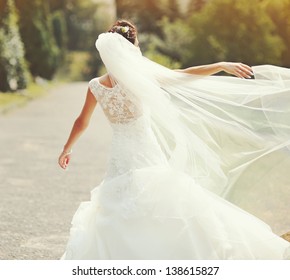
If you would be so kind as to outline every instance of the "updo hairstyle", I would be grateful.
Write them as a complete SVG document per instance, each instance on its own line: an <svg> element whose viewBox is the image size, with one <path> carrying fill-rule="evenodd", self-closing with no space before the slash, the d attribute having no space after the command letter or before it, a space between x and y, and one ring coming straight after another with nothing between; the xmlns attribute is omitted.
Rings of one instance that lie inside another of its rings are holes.
<svg viewBox="0 0 290 280"><path fill-rule="evenodd" d="M117 33L121 35L133 44L135 44L137 36L137 29L133 24L126 20L118 20L112 27L108 32L115 33Z"/></svg>

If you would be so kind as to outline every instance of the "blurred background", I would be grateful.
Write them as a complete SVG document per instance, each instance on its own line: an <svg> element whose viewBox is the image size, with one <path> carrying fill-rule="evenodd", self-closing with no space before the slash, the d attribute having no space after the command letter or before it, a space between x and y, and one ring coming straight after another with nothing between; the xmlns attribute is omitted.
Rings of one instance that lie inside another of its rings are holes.
<svg viewBox="0 0 290 280"><path fill-rule="evenodd" d="M73 81L88 80L103 72L102 64L94 45L97 36L108 29L117 18L124 18L133 21L139 29L140 35L141 49L146 56L166 66L175 68L221 61L241 61L250 65L271 64L290 67L290 0L169 0L134 0L0 0L0 92L12 92L25 88L31 83L38 81L58 80Z"/></svg>

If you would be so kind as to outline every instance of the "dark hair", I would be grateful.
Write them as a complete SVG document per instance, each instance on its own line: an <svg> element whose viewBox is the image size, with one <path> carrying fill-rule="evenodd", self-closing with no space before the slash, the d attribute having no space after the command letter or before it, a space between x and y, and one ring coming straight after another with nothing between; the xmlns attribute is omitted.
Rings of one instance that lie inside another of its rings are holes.
<svg viewBox="0 0 290 280"><path fill-rule="evenodd" d="M137 29L132 23L127 20L119 20L115 22L115 23L108 32L115 33L117 33L121 35L133 44L135 44L137 36Z"/></svg>

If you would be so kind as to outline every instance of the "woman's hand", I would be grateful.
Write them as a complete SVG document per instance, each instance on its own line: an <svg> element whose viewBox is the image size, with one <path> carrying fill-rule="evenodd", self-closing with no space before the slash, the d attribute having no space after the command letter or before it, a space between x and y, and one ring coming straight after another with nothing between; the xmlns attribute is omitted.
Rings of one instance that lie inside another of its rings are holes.
<svg viewBox="0 0 290 280"><path fill-rule="evenodd" d="M247 65L242 63L226 62L221 62L220 65L221 65L221 69L227 73L242 78L250 78L254 75L250 66Z"/></svg>
<svg viewBox="0 0 290 280"><path fill-rule="evenodd" d="M60 155L58 161L59 164L61 168L66 169L68 166L71 156L72 151L70 150L71 151L66 151L64 150Z"/></svg>

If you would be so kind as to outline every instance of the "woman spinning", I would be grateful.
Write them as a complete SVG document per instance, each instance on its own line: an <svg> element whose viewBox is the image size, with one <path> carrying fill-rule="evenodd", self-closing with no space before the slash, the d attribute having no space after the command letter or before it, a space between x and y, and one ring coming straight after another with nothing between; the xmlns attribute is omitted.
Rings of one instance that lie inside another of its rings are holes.
<svg viewBox="0 0 290 280"><path fill-rule="evenodd" d="M110 158L103 182L92 191L91 201L82 203L74 216L69 240L63 259L285 259L290 257L288 242L273 233L268 225L224 199L235 186L238 179L246 168L262 157L289 148L290 119L289 114L290 74L288 69L271 66L250 67L244 64L224 62L178 70L170 70L143 57L138 46L137 30L130 22L122 20L116 22L109 31L99 36L96 45L108 74L90 81L86 99L82 112L75 122L70 135L59 158L59 165L66 170L70 160L72 147L87 126L96 104L100 104L113 130ZM210 76L223 70L240 78L249 78L255 73L256 79L238 79L234 77ZM274 72L275 80L268 80L268 74Z"/></svg>

